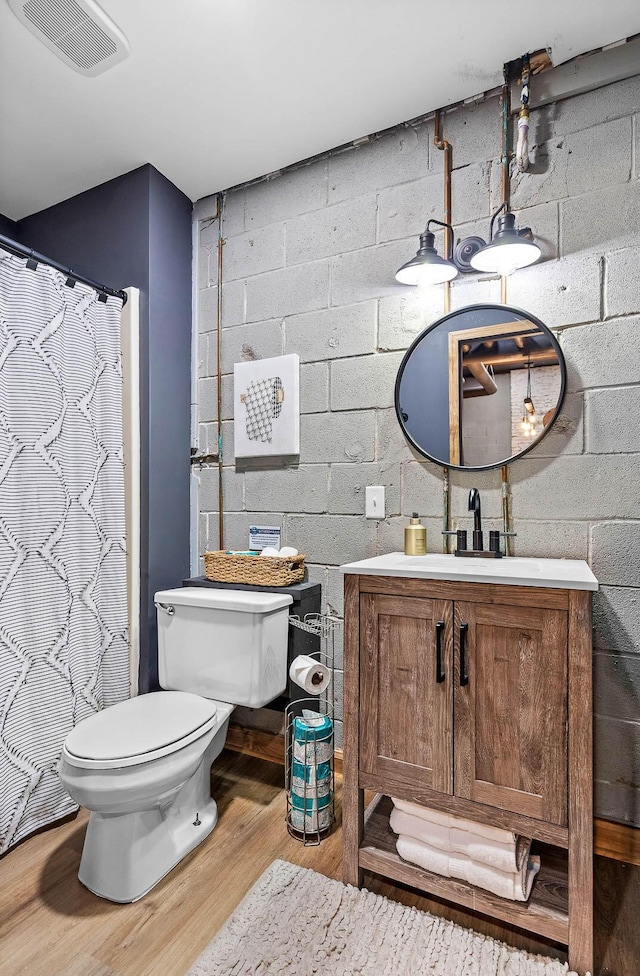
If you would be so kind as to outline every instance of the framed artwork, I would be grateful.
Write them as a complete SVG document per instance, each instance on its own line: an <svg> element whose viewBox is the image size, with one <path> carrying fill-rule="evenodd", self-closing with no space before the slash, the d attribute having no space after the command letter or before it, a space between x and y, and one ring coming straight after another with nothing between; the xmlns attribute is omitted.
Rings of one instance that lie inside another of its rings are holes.
<svg viewBox="0 0 640 976"><path fill-rule="evenodd" d="M299 453L299 358L297 353L278 357L234 364L234 448L236 457L253 457L279 455L294 455Z"/></svg>

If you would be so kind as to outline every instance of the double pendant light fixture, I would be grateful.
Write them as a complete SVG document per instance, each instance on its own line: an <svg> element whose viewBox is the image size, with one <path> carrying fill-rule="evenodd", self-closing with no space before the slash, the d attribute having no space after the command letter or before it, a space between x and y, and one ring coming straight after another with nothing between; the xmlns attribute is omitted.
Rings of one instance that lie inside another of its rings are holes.
<svg viewBox="0 0 640 976"><path fill-rule="evenodd" d="M396 280L402 284L415 285L433 285L452 280L461 272L466 273L473 271L506 275L535 263L541 257L541 249L535 242L530 228L516 229L514 214L507 209L504 202L491 218L489 243L476 236L465 238L458 242L453 253L451 246L446 258L439 256L434 245L434 237L429 228L433 223L450 229L449 239L453 240L453 229L451 225L437 220L429 220L424 233L420 235L420 247L413 259L403 265L396 273ZM494 225L498 218L498 228L494 235Z"/></svg>
<svg viewBox="0 0 640 976"><path fill-rule="evenodd" d="M541 250L534 240L531 228L517 228L515 218L508 202L508 136L509 126L508 69L505 69L505 81L502 98L503 132L502 162L503 176L503 202L491 219L488 243L478 236L469 236L459 241L454 248L452 244L454 232L450 223L430 219L424 232L420 237L420 246L414 258L402 266L396 273L396 280L402 284L415 285L433 285L451 281L461 272L466 273L475 271L506 276L537 261L541 255ZM434 236L430 229L432 223L448 229L448 254L443 259L434 247ZM526 110L528 124L528 112L530 71L529 58L525 56L522 63L522 113ZM520 138L518 164L521 170L526 168L526 161L521 159ZM445 208L448 217L450 204L445 203ZM436 126L439 120L439 113L436 117Z"/></svg>

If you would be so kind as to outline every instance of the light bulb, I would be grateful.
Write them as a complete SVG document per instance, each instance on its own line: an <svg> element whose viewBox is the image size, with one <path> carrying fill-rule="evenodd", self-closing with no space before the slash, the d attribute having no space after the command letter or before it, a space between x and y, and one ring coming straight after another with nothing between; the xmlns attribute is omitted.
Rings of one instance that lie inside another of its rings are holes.
<svg viewBox="0 0 640 976"><path fill-rule="evenodd" d="M457 270L454 265L447 262L442 261L434 263L415 264L409 268L401 268L396 274L396 280L402 284L418 286L420 288L425 288L451 280L457 276Z"/></svg>
<svg viewBox="0 0 640 976"><path fill-rule="evenodd" d="M498 220L498 231L493 236L493 223L505 204L493 216L491 223L491 240L470 257L470 264L475 270L508 276L516 270L527 266L538 260L541 255L541 249L534 241L529 227L519 231L515 228L515 215L508 210Z"/></svg>
<svg viewBox="0 0 640 976"><path fill-rule="evenodd" d="M507 276L519 269L534 263L540 258L541 251L538 245L533 242L522 240L515 241L506 243L502 241L487 245L476 253L471 259L471 265L478 271L496 273Z"/></svg>

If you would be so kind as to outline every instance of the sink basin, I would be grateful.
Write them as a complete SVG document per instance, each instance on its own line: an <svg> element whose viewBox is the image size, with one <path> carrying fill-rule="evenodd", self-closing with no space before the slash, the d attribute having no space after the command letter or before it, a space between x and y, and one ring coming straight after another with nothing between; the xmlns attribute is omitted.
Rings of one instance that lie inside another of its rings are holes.
<svg viewBox="0 0 640 976"><path fill-rule="evenodd" d="M494 583L512 585L591 590L598 590L598 582L585 561L577 560L507 557L495 559L478 557L457 557L445 554L428 554L424 556L408 556L403 553L396 552L344 565L340 568L345 573L459 581Z"/></svg>

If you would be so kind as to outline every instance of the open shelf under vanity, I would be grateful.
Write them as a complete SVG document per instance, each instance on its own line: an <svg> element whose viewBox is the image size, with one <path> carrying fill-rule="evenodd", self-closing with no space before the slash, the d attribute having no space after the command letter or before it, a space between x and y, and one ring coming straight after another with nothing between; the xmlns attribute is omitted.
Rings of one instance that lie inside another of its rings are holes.
<svg viewBox="0 0 640 976"><path fill-rule="evenodd" d="M568 859L566 850L545 845L542 852L540 872L536 877L528 903L511 901L457 879L447 878L427 871L402 859L396 850L396 836L388 825L393 803L388 796L377 794L367 808L364 817L364 831L358 858L360 868L421 890L451 903L500 920L564 945L568 944L569 921L568 908Z"/></svg>

